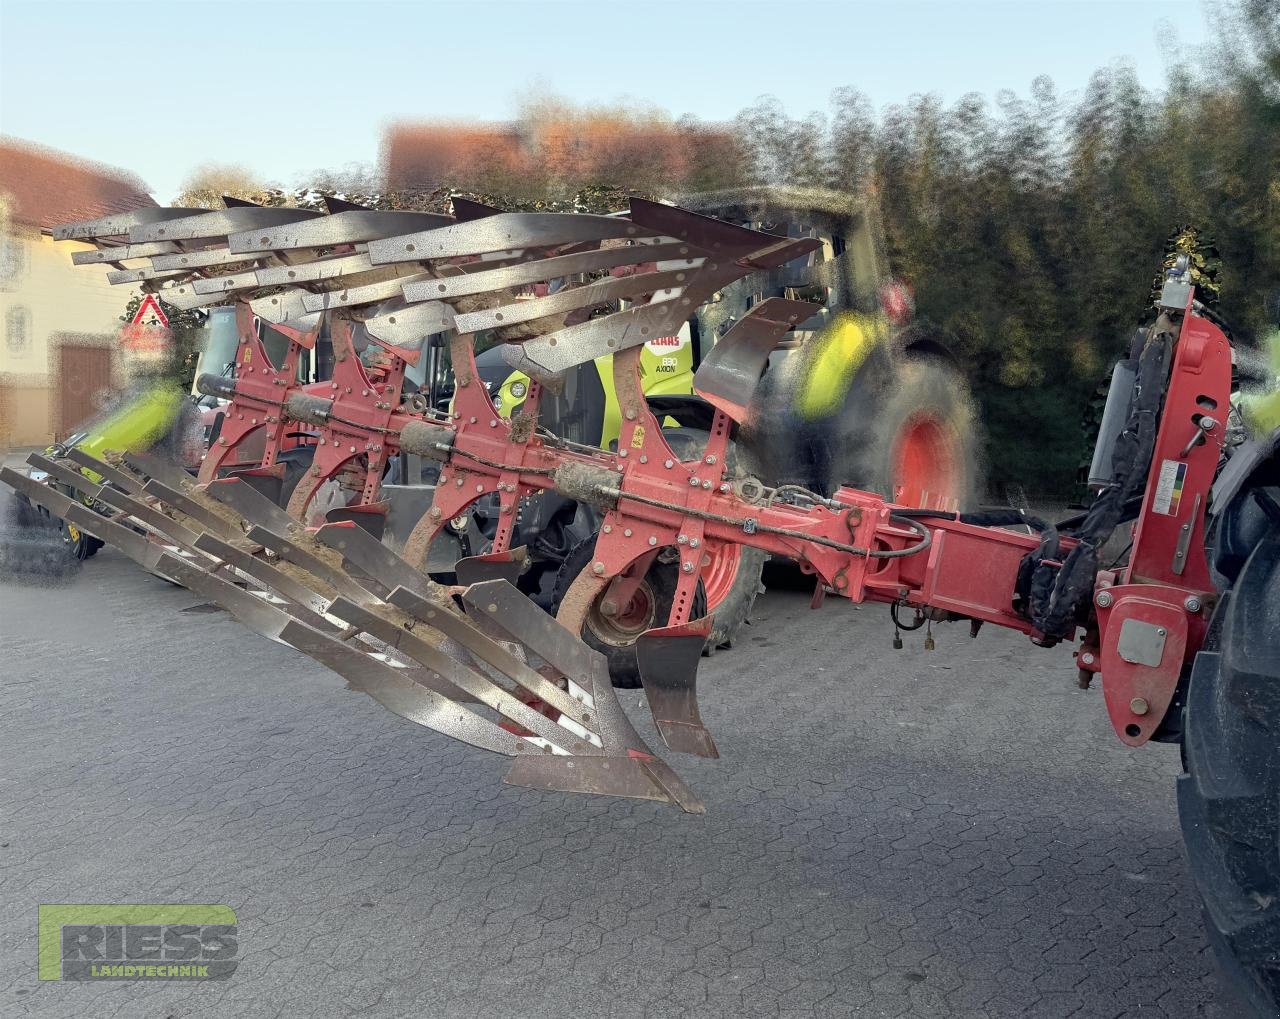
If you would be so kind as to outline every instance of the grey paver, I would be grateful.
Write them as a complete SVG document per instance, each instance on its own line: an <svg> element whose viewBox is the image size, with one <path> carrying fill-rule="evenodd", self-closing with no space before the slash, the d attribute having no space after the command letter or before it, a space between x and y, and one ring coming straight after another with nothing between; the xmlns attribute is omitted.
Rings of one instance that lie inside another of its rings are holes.
<svg viewBox="0 0 1280 1019"><path fill-rule="evenodd" d="M1162 745L1131 751L1114 739L1098 690L1076 691L1069 651L1041 652L1016 635L936 626L938 651L891 651L885 610L835 603L809 613L806 594L770 591L740 646L703 663L702 706L723 758L675 762L708 807L695 817L655 804L549 795L502 785L504 763L395 718L295 652L253 636L221 613L191 612L194 596L142 574L108 549L67 589L0 588L0 1015L854 1016L1211 1015L1216 983L1178 836L1173 793L1178 751ZM73 902L223 901L239 911L243 965L223 985L42 984L35 978L37 904ZM633 693L626 703L649 732Z"/></svg>

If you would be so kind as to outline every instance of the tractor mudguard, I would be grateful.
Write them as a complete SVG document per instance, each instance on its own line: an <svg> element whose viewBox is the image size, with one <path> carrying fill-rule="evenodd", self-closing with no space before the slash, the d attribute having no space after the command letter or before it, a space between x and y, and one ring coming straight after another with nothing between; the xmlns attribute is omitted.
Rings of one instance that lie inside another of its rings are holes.
<svg viewBox="0 0 1280 1019"><path fill-rule="evenodd" d="M941 327L925 319L919 319L902 329L894 332L891 337L891 346L899 353L913 353L920 356L930 356L942 358L955 368L962 367L955 353L955 339Z"/></svg>

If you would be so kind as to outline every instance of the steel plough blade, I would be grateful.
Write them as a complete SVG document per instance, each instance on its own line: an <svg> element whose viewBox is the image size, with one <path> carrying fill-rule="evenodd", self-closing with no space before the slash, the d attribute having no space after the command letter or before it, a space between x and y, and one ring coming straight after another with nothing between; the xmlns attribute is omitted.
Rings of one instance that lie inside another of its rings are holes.
<svg viewBox="0 0 1280 1019"><path fill-rule="evenodd" d="M118 513L133 517L138 523L174 539L179 544L189 547L196 541L197 534L175 520L166 516L154 507L131 498L129 494L117 491L108 485L95 483L79 471L71 469L56 461L38 454L31 454L28 459L28 463L88 498L105 505Z"/></svg>
<svg viewBox="0 0 1280 1019"><path fill-rule="evenodd" d="M656 727L669 749L705 757L718 758L719 754L710 733L702 722L697 700L696 685L697 668L710 631L711 617L705 616L698 620L678 625L647 630L637 640L637 659L643 687Z"/></svg>
<svg viewBox="0 0 1280 1019"><path fill-rule="evenodd" d="M603 763L579 767L576 761L534 763L518 760L509 771L507 781L517 784L579 792L605 792L613 781L628 790L615 795L638 796L642 777L652 783L662 794L641 797L670 800L689 812L703 812L704 806L665 762L650 753L619 704L610 679L606 659L542 611L505 580L473 585L464 595L465 602L539 657L566 679L569 693L594 707L601 736L612 744L628 747L625 759L613 758L606 769Z"/></svg>
<svg viewBox="0 0 1280 1019"><path fill-rule="evenodd" d="M0 480L25 496L33 503L43 506L55 517L73 524L83 531L119 549L149 572L159 572L157 568L165 550L163 546L153 542L143 533L108 516L97 513L79 501L70 498L47 485L7 467L0 469ZM93 484L86 479L86 485Z"/></svg>
<svg viewBox="0 0 1280 1019"><path fill-rule="evenodd" d="M131 495L141 493L142 483L135 475L107 464L93 457L77 448L73 448L67 451L66 457L81 466L97 471L101 477L124 493Z"/></svg>
<svg viewBox="0 0 1280 1019"><path fill-rule="evenodd" d="M389 502L378 502L336 507L325 512L325 520L331 523L351 523L367 531L376 538L380 539L385 531L387 515L389 510Z"/></svg>
<svg viewBox="0 0 1280 1019"><path fill-rule="evenodd" d="M525 568L528 558L527 547L521 547L500 552L491 552L459 559L455 565L455 572L459 585L466 586L491 580L502 579L514 584Z"/></svg>
<svg viewBox="0 0 1280 1019"><path fill-rule="evenodd" d="M243 481L229 478L201 488L182 469L150 455L125 455L122 466L108 464L82 453L73 462L94 477L39 455L32 462L91 502L94 508L26 475L4 468L1 479L53 513L121 550L141 565L220 606L255 633L292 646L342 676L351 688L366 694L400 716L468 744L515 758L505 781L536 788L651 799L699 812L703 806L673 771L652 753L626 716L611 686L604 657L580 642L503 579L474 584L465 592L466 615L447 593L360 527L340 522L310 532ZM540 662L536 668L511 646L523 647Z"/></svg>
<svg viewBox="0 0 1280 1019"><path fill-rule="evenodd" d="M227 476L235 478L252 487L271 502L279 504L282 490L285 466L282 462L268 467L262 466L236 469L229 472Z"/></svg>

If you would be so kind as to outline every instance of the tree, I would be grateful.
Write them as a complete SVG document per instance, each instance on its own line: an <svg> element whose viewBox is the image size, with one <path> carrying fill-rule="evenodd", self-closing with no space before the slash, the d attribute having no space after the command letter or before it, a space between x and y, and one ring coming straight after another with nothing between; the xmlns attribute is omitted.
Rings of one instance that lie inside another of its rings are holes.
<svg viewBox="0 0 1280 1019"><path fill-rule="evenodd" d="M228 196L266 206L287 206L294 203L290 200L293 193L261 183L246 167L230 164L206 163L188 175L174 203L178 207L220 209L224 207L223 197Z"/></svg>

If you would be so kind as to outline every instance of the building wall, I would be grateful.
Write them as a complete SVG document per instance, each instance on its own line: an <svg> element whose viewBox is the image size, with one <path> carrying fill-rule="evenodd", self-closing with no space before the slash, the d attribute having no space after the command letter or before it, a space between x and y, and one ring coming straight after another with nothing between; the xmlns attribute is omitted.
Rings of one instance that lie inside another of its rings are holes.
<svg viewBox="0 0 1280 1019"><path fill-rule="evenodd" d="M55 242L47 235L13 226L0 237L0 447L47 444L55 434L58 403L58 344L82 340L93 345L114 343L127 302L139 291L136 286L111 286L107 281L108 266L72 266L71 253L93 247L81 242Z"/></svg>
<svg viewBox="0 0 1280 1019"><path fill-rule="evenodd" d="M55 420L56 394L46 383L31 384L19 376L0 376L0 448L28 446L44 446L48 444L56 426Z"/></svg>

